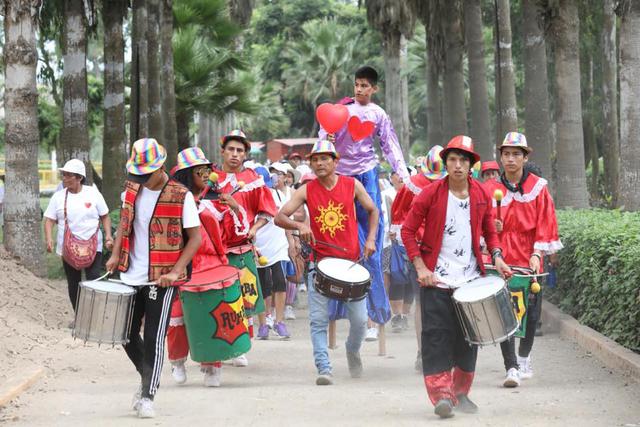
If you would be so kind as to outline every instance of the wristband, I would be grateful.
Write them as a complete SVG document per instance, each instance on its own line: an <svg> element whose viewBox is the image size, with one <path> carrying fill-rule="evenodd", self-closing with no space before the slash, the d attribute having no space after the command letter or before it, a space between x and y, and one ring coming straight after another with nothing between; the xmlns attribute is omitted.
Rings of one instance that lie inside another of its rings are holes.
<svg viewBox="0 0 640 427"><path fill-rule="evenodd" d="M538 253L534 253L536 252L532 253L531 257L535 257L534 256L538 258L540 262L541 260L542 262L542 256Z"/></svg>
<svg viewBox="0 0 640 427"><path fill-rule="evenodd" d="M492 260L495 265L495 260L498 258L503 258L501 249L494 249L492 252Z"/></svg>

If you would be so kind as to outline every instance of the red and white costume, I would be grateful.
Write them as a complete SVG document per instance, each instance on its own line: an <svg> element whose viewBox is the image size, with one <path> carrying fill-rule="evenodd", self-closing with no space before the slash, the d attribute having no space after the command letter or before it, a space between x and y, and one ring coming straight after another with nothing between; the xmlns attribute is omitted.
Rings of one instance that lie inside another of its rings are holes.
<svg viewBox="0 0 640 427"><path fill-rule="evenodd" d="M414 198L421 193L423 189L427 187L432 181L422 174L418 174L410 177L410 179L400 190L397 194L391 206L391 224L388 231L396 233L398 242L402 243L400 236L402 225L410 210ZM421 227L418 232L416 238L420 240L424 227Z"/></svg>
<svg viewBox="0 0 640 427"><path fill-rule="evenodd" d="M528 267L530 258L535 249L546 255L552 254L564 248L559 238L555 207L547 186L547 181L529 172L521 184L517 186L517 191L513 191L507 188L499 177L483 184L491 196L495 190L500 189L504 196L501 203L501 215L503 223L503 231L499 234L505 262L509 265ZM493 199L494 214L497 219L497 202Z"/></svg>
<svg viewBox="0 0 640 427"><path fill-rule="evenodd" d="M238 173L227 173L221 170L214 170L218 175L218 183L221 193L229 193L235 189L241 180L245 183L244 187L233 195L234 199L239 203L241 215L237 215L232 212L222 218L221 227L226 238L227 252L234 252L239 249L243 253L247 251L242 248L248 244L246 237L250 228L258 217L262 217L271 220L278 212L270 189L265 184L263 178L252 169L247 168Z"/></svg>

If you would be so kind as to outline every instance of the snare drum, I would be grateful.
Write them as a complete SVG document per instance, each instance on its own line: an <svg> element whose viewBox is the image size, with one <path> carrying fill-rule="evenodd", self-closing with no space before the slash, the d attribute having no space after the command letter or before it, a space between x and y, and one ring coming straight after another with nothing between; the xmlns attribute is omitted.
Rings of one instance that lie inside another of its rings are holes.
<svg viewBox="0 0 640 427"><path fill-rule="evenodd" d="M481 345L496 344L506 340L518 330L519 323L515 313L510 293L505 282L502 278L494 276L486 276L474 280L457 289L453 295L454 305L466 339L470 344Z"/></svg>
<svg viewBox="0 0 640 427"><path fill-rule="evenodd" d="M371 279L370 274L366 268L361 265L345 259L327 257L321 260L317 263L314 284L315 289L322 295L326 297L346 302L353 301L363 300L366 296L371 284Z"/></svg>
<svg viewBox="0 0 640 427"><path fill-rule="evenodd" d="M85 281L80 283L77 299L75 321L72 337L100 344L125 344L129 342L129 334L136 291L132 287L108 281Z"/></svg>

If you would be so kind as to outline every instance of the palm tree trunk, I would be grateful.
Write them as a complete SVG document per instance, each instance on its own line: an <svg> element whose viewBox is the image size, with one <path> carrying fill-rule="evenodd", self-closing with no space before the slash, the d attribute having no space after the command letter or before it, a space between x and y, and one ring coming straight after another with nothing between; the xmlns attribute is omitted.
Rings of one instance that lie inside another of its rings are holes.
<svg viewBox="0 0 640 427"><path fill-rule="evenodd" d="M475 142L475 146L482 159L495 159L495 146L492 140L486 75L482 15L480 0L466 0L464 6L465 36L466 40L469 65L469 82L471 106L471 136Z"/></svg>
<svg viewBox="0 0 640 427"><path fill-rule="evenodd" d="M582 125L580 84L579 37L579 22L577 6L574 0L561 0L557 17L553 18L553 30L555 38L555 67L557 150L558 178L556 190L558 207L585 208L589 207L584 164L584 139Z"/></svg>
<svg viewBox="0 0 640 427"><path fill-rule="evenodd" d="M192 118L192 114L184 109L180 109L177 114L177 125L178 147L178 151L180 151L190 147L191 145L190 137L189 132L189 128Z"/></svg>
<svg viewBox="0 0 640 427"><path fill-rule="evenodd" d="M465 101L465 93L463 69L463 41L462 26L459 0L450 0L445 6L445 20L444 24L445 45L443 87L443 127L445 134L445 139L449 139L456 135L467 134L467 119Z"/></svg>
<svg viewBox="0 0 640 427"><path fill-rule="evenodd" d="M614 11L614 0L604 0L604 5L602 39L602 50L603 58L602 62L603 122L603 155L605 186L606 192L611 198L610 206L618 207L618 186L620 149L618 135L617 76L616 18Z"/></svg>
<svg viewBox="0 0 640 427"><path fill-rule="evenodd" d="M163 136L164 138L161 104L161 88L159 54L160 42L159 38L160 12L160 0L148 0L147 8L148 12L148 57L148 85L149 119L149 135L157 139L160 143L164 145Z"/></svg>
<svg viewBox="0 0 640 427"><path fill-rule="evenodd" d="M209 135L209 129L210 121L207 115L199 111L197 115L198 117L198 123L197 144L201 149L207 153L209 148L209 143L208 139Z"/></svg>
<svg viewBox="0 0 640 427"><path fill-rule="evenodd" d="M438 144L442 145L447 141L444 141L442 116L442 99L440 87L440 83L442 56L437 41L442 39L435 36L437 31L433 30L433 25L428 21L424 23L427 27L426 36L427 55L426 66L427 102L426 110L427 118L427 137L428 145L431 146ZM440 23L434 19L431 21L435 26Z"/></svg>
<svg viewBox="0 0 640 427"><path fill-rule="evenodd" d="M38 128L36 71L38 56L36 48L36 39L37 19L40 2L36 0L28 1L6 0L1 9L4 16L4 40L5 92L4 96L5 130L6 192L3 205L4 225L4 245L8 252L19 258L30 271L41 277L46 276L46 265L44 261L40 226L41 216L39 195L38 162L39 132Z"/></svg>
<svg viewBox="0 0 640 427"><path fill-rule="evenodd" d="M92 183L92 169L90 163L90 146L88 128L88 94L86 69L87 47L87 36L86 21L84 15L84 0L64 0L64 35L63 58L64 67L63 74L63 127L61 133L62 162L75 158L80 159L85 163L88 183Z"/></svg>
<svg viewBox="0 0 640 427"><path fill-rule="evenodd" d="M546 46L543 30L540 25L542 11L537 0L523 0L522 6L523 10L524 56L524 67L525 75L524 90L526 135L529 144L534 150L530 158L541 168L544 177L549 181L551 191L554 192L555 184L552 179L552 166L551 162L553 150L552 145L551 124L549 104Z"/></svg>
<svg viewBox="0 0 640 427"><path fill-rule="evenodd" d="M585 142L585 159L586 161L585 168L590 162L592 170L591 179L589 183L590 199L595 204L599 198L598 184L599 168L599 156L594 123L592 116L593 113L588 105L583 105L582 111L583 113L583 131ZM585 86L585 94L582 100L588 100L593 99L594 93L594 68L593 59L589 51L586 61L588 69L587 76L588 80Z"/></svg>
<svg viewBox="0 0 640 427"><path fill-rule="evenodd" d="M385 104L386 110L393 124L401 146L404 153L408 153L409 143L408 138L405 139L403 116L402 95L401 62L401 40L402 34L398 31L388 31L383 33L383 52L385 68Z"/></svg>
<svg viewBox="0 0 640 427"><path fill-rule="evenodd" d="M126 144L124 86L124 50L123 21L127 10L125 0L114 0L103 3L103 16L105 32L104 41L104 85L105 89L104 104L104 126L102 172L103 176L102 192L107 204L111 210L116 209L120 206L120 191L124 177L124 169L127 150Z"/></svg>
<svg viewBox="0 0 640 427"><path fill-rule="evenodd" d="M131 102L130 139L132 142L142 137L149 136L148 115L148 55L147 32L147 10L145 0L133 0L133 23L132 36L131 97Z"/></svg>
<svg viewBox="0 0 640 427"><path fill-rule="evenodd" d="M640 69L640 3L636 1L629 1L626 5L627 9L623 11L620 28L620 123L621 159L619 183L620 195L620 204L627 210L640 210L640 193L638 189L640 182L640 129L640 106L638 102L640 95L640 79L637 74Z"/></svg>
<svg viewBox="0 0 640 427"><path fill-rule="evenodd" d="M510 7L509 0L497 0L496 5L496 39L497 43L496 54L496 97L497 104L496 142L499 147L506 133L518 130L517 123L517 107L515 93L515 80L511 46L512 44L512 37L510 17Z"/></svg>
<svg viewBox="0 0 640 427"><path fill-rule="evenodd" d="M162 117L164 128L164 139L163 144L167 150L168 155L167 162L167 166L169 170L174 165L178 150L177 135L176 112L175 87L175 79L173 61L173 48L172 44L173 28L173 0L162 0L162 21L161 34L162 56L162 71L161 75L162 85Z"/></svg>

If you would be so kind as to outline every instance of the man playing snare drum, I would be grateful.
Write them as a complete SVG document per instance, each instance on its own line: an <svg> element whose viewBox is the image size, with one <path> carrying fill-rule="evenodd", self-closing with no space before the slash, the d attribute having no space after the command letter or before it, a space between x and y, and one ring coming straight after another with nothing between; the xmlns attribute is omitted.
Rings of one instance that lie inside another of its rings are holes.
<svg viewBox="0 0 640 427"><path fill-rule="evenodd" d="M408 255L415 267L420 288L420 298L422 314L422 336L421 349L424 379L429 398L435 406L435 413L442 418L452 417L454 407L465 413L477 412L477 407L468 397L474 375L478 347L467 343L455 311L452 297L453 289L484 274L484 267L481 262L480 235L484 237L497 269L503 275L510 275L511 271L503 261L491 207L491 199L479 183L471 178L470 169L480 158L474 151L472 139L461 135L453 138L440 154L446 165L448 176L429 185L416 197L400 232ZM427 226L420 242L416 241L416 234L423 223Z"/></svg>
<svg viewBox="0 0 640 427"><path fill-rule="evenodd" d="M200 222L193 196L186 187L170 178L164 169L166 150L153 138L144 138L133 143L131 156L126 166L128 172L118 231L112 254L106 265L107 271L114 272L118 268L122 282L133 286L151 282L156 285L141 287L137 294L133 311L129 343L123 347L141 377L141 384L134 396L133 407L141 418L151 418L155 416L153 400L159 386L164 358L165 339L174 291L174 282L187 277L187 267L201 243ZM144 317L144 337L139 336Z"/></svg>
<svg viewBox="0 0 640 427"><path fill-rule="evenodd" d="M550 255L564 248L559 238L554 204L545 179L529 172L525 167L529 155L533 150L528 145L524 134L509 131L500 147L500 160L505 171L496 178L485 182L485 187L491 196L498 189L505 196L501 201L501 218L495 220L501 243L505 251L505 260L510 266L528 267L535 273L542 273L542 255ZM532 378L533 372L530 355L536 331L541 301L541 294L530 293L527 308L528 317L524 337L520 342L517 357L515 350L515 337L501 343L503 359L507 374L503 383L504 387L516 387L520 385L520 379ZM497 210L497 203L493 200L493 207Z"/></svg>
<svg viewBox="0 0 640 427"><path fill-rule="evenodd" d="M379 217L378 210L360 182L351 177L339 176L335 172L339 156L331 142L322 140L315 143L310 154L310 165L317 178L297 190L289 201L281 208L275 219L276 225L289 230L298 230L302 239L312 244L317 261L329 257L341 258L356 262L360 258L361 250L358 239L358 227L354 200L359 202L368 215L368 233L362 251L365 259L376 251L375 243ZM327 331L329 321L328 298L322 295L313 286L308 289L309 312L312 342L315 362L318 373L316 385L329 385L333 384L332 369L328 354ZM366 299L346 303L350 325L349 335L346 342L346 353L350 373L353 378L362 376L362 364L359 352L366 331L367 321L367 312ZM289 217L306 203L309 210L310 225L293 221ZM341 272L330 272L337 275Z"/></svg>

